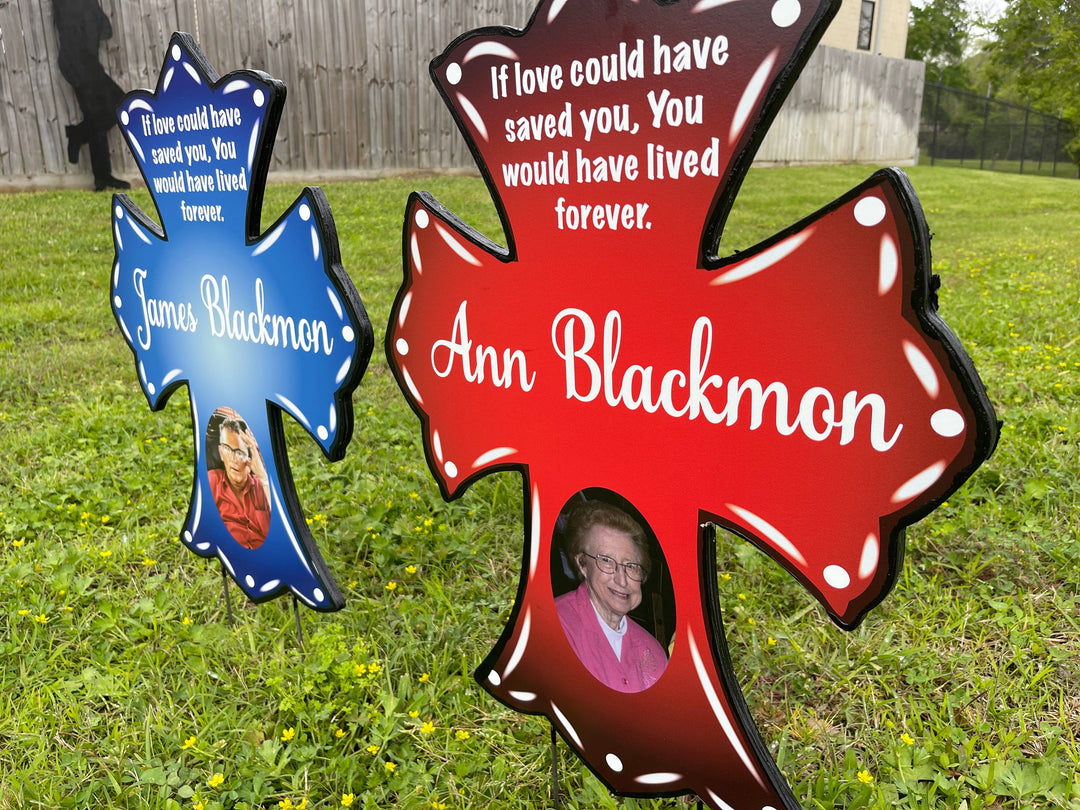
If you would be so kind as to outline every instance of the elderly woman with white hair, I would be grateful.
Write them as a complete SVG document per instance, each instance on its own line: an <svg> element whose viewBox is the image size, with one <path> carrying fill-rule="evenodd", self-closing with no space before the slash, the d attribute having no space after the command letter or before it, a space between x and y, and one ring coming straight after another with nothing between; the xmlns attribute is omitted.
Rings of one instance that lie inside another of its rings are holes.
<svg viewBox="0 0 1080 810"><path fill-rule="evenodd" d="M667 657L662 646L649 632L628 616L642 601L642 584L648 577L651 569L648 542L641 526L622 510L601 501L580 502L569 515L565 533L567 552L575 572L583 580L578 588L557 598L555 602L560 621L571 647L591 674L610 688L623 692L639 692L658 681L666 667Z"/></svg>

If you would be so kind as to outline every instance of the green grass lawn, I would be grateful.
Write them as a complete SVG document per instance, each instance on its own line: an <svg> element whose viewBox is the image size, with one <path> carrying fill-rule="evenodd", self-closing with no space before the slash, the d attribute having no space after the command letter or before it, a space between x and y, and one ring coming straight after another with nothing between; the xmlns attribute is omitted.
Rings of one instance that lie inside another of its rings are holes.
<svg viewBox="0 0 1080 810"><path fill-rule="evenodd" d="M252 607L232 588L235 622L227 625L219 569L185 550L176 538L186 512L192 471L192 428L183 389L162 412L151 414L137 384L133 361L107 306L112 249L108 197L87 192L32 193L3 197L0 228L0 808L332 808L463 808L549 806L550 748L546 721L509 712L476 685L470 674L493 645L513 602L523 541L520 476L489 475L458 501L444 504L425 466L418 423L393 382L380 350L389 309L401 277L400 231L407 192L426 188L469 223L502 242L496 215L482 182L469 178L411 178L323 186L335 215L344 262L369 311L379 345L354 399L356 429L345 460L331 465L297 426L287 427L294 478L319 546L347 599L346 609L331 615L302 612L307 649L300 650L288 599ZM748 544L730 541L718 551L719 589L735 665L752 712L796 795L806 808L1080 808L1080 475L1080 186L1073 180L918 167L909 172L931 227L942 314L970 352L1004 424L998 451L949 502L909 531L905 565L893 593L851 634L838 630L795 582ZM866 166L751 171L729 222L720 253L746 248L832 200L871 174ZM614 799L564 747L560 748L564 808L667 807L676 802ZM274 185L267 191L264 220L273 221L300 189Z"/></svg>

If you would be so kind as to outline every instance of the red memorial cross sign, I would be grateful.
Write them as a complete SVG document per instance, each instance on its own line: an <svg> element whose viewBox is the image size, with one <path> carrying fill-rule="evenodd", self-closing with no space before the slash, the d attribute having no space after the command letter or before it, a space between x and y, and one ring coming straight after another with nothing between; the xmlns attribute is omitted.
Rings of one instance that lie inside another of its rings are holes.
<svg viewBox="0 0 1080 810"><path fill-rule="evenodd" d="M392 313L386 351L401 386L423 423L425 451L445 497L456 497L474 479L498 469L519 470L525 479L526 532L521 583L510 622L476 677L496 698L521 711L544 714L606 784L624 795L693 792L712 808L798 807L755 729L728 663L716 595L715 557L707 525L722 526L755 544L797 579L843 628L852 628L885 596L900 568L904 529L952 493L994 448L997 422L969 359L938 315L925 221L907 179L897 170L882 171L836 202L753 249L724 260L714 255L724 220L766 127L838 4L792 0L658 4L652 0L544 0L526 30L484 29L462 36L432 63L432 74L474 151L498 206L509 247L505 250L463 224L427 194L410 198L404 232L405 279ZM675 598L661 643L670 660L649 687L629 693L607 686L574 653L555 608L565 508L585 491L610 493L639 517L655 541Z"/></svg>

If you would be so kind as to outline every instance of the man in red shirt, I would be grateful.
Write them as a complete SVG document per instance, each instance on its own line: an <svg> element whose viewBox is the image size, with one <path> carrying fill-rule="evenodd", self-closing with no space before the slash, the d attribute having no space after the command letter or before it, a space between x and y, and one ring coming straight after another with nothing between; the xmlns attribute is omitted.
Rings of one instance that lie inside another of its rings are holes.
<svg viewBox="0 0 1080 810"><path fill-rule="evenodd" d="M261 456L249 431L236 419L226 418L219 427L218 447L224 467L208 471L211 492L225 526L240 545L249 549L258 548L266 539L270 522L269 485Z"/></svg>

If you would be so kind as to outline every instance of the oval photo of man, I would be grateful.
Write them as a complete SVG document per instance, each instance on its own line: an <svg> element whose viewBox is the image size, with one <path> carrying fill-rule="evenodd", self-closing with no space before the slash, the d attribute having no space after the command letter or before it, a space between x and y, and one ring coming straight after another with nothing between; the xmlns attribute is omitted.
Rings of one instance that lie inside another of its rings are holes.
<svg viewBox="0 0 1080 810"><path fill-rule="evenodd" d="M238 413L230 408L219 408L212 414L206 433L206 454L210 491L225 526L238 544L247 549L256 549L265 542L270 526L270 498L269 483L263 458L256 441L246 423Z"/></svg>

